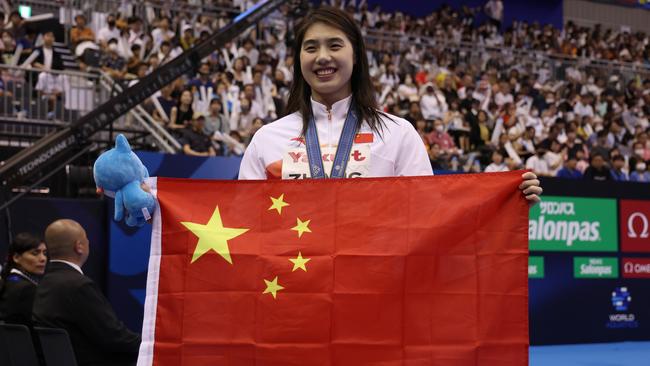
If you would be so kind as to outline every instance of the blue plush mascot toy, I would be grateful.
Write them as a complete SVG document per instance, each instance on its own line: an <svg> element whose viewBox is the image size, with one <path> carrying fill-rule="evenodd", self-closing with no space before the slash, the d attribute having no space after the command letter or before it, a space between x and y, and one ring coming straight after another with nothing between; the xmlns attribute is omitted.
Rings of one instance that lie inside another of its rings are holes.
<svg viewBox="0 0 650 366"><path fill-rule="evenodd" d="M151 217L155 208L155 201L153 195L143 190L140 185L150 176L146 168L132 150L126 138L121 133L116 139L115 147L101 154L94 164L94 177L98 191L103 192L109 196L114 196L115 202L114 220L119 221L124 218L124 209L126 209L126 225L131 226L143 226Z"/></svg>

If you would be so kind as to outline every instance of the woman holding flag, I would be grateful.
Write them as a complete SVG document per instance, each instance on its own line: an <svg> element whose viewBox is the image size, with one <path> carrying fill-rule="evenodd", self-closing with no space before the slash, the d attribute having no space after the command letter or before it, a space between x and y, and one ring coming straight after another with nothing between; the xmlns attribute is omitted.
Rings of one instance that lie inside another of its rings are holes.
<svg viewBox="0 0 650 366"><path fill-rule="evenodd" d="M415 176L433 175L427 153L419 135L407 120L378 111L370 76L366 50L360 29L348 14L334 7L325 6L311 11L296 28L295 65L287 109L288 115L260 129L254 136L244 155L240 168L239 179L280 179ZM535 174L528 172L522 175L523 182L519 187L530 203L537 203L542 190Z"/></svg>

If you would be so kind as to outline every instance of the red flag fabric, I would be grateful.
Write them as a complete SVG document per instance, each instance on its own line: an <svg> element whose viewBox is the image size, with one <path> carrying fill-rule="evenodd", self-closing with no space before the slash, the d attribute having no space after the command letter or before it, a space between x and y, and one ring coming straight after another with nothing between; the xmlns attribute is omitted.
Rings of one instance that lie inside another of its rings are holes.
<svg viewBox="0 0 650 366"><path fill-rule="evenodd" d="M138 365L310 365L449 365L528 365L527 241L528 205L518 189L522 172L447 176L330 180L275 181L208 181L158 178L156 190L159 203L154 222L142 345Z"/></svg>

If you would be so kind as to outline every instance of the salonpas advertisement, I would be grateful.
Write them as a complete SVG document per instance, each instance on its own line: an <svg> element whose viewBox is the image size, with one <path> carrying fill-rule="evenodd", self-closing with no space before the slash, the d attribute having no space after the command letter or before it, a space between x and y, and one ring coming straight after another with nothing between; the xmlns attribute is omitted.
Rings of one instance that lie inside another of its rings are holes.
<svg viewBox="0 0 650 366"><path fill-rule="evenodd" d="M568 197L544 196L541 203L533 207L530 212L529 227L529 238L530 250L535 251L593 251L612 252L617 251L617 207L615 199L580 198Z"/></svg>

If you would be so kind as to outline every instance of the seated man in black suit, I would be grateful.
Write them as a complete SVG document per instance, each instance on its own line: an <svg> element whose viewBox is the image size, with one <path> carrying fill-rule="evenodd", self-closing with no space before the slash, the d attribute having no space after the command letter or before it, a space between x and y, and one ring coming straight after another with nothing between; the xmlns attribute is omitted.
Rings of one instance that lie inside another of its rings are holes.
<svg viewBox="0 0 650 366"><path fill-rule="evenodd" d="M81 269L89 254L89 242L84 229L76 221L63 219L54 222L47 227L45 234L45 241L48 247L48 253L51 260L45 276L40 283L35 296L33 308L33 318L36 325L65 329L69 333L77 361L79 366L102 365L134 365L137 359L137 355L141 339L139 335L129 330L118 318L96 284L89 278L84 275Z"/></svg>

